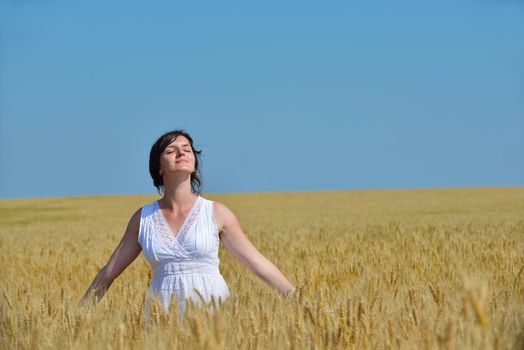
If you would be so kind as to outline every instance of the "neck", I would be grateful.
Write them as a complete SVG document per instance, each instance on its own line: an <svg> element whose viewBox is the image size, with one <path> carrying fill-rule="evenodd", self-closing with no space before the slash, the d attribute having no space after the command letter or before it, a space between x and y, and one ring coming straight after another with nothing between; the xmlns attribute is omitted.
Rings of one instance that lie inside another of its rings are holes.
<svg viewBox="0 0 524 350"><path fill-rule="evenodd" d="M172 178L164 177L164 195L161 201L165 206L173 210L181 210L188 207L191 207L195 200L196 194L192 193L191 188L191 179L190 175L184 175L178 174Z"/></svg>

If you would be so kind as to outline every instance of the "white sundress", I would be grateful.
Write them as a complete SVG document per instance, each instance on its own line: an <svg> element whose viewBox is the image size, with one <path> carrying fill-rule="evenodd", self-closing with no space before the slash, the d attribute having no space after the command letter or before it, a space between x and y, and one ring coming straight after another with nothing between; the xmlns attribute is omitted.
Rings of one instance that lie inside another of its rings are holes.
<svg viewBox="0 0 524 350"><path fill-rule="evenodd" d="M142 252L151 266L153 273L144 310L147 322L151 321L149 310L150 297L160 298L165 311L169 311L170 297L178 298L180 319L184 318L186 307L186 300L191 299L197 305L201 303L201 299L193 289L197 289L207 304L213 297L217 305L229 296L229 289L219 270L219 260L218 256L219 242L219 230L214 218L213 201L206 199L199 195L197 199L176 235L173 234L158 204L158 199L142 208L138 241L142 248Z"/></svg>

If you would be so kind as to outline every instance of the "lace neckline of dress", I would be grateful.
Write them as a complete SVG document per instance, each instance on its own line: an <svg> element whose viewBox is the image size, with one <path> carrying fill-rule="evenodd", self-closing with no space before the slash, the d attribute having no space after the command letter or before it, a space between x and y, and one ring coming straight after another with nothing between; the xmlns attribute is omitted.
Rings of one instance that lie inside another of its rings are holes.
<svg viewBox="0 0 524 350"><path fill-rule="evenodd" d="M196 200L182 224L179 228L175 236L168 223L159 205L159 200L154 201L155 210L154 219L159 231L161 236L164 241L169 247L173 247L175 243L182 245L182 243L189 230L193 225L196 220L200 211L201 203L201 196L199 195Z"/></svg>

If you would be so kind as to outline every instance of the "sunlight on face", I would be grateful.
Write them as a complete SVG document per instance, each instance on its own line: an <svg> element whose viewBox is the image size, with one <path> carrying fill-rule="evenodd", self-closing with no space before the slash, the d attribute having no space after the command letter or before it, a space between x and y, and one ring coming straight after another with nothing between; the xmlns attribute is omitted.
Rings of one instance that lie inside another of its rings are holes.
<svg viewBox="0 0 524 350"><path fill-rule="evenodd" d="M174 141L170 143L162 153L160 161L160 173L166 172L185 171L189 171L191 174L195 169L195 163L194 154L189 140L180 134Z"/></svg>

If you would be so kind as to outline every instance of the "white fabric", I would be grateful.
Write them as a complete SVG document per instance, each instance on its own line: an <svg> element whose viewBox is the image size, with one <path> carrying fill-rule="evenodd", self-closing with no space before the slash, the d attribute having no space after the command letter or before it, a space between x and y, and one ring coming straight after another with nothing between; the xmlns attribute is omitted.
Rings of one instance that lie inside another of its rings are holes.
<svg viewBox="0 0 524 350"><path fill-rule="evenodd" d="M172 233L166 219L158 205L158 200L142 207L138 241L142 248L142 252L150 264L153 271L153 275L147 296L160 298L165 311L169 311L169 303L171 296L179 301L179 317L184 318L186 307L186 300L191 299L197 304L201 303L199 296L193 289L197 289L208 304L213 296L217 305L229 296L229 289L219 270L219 260L218 256L219 242L219 230L214 218L212 201L199 196L176 235ZM147 320L150 321L149 306L149 298L147 298L144 311Z"/></svg>

